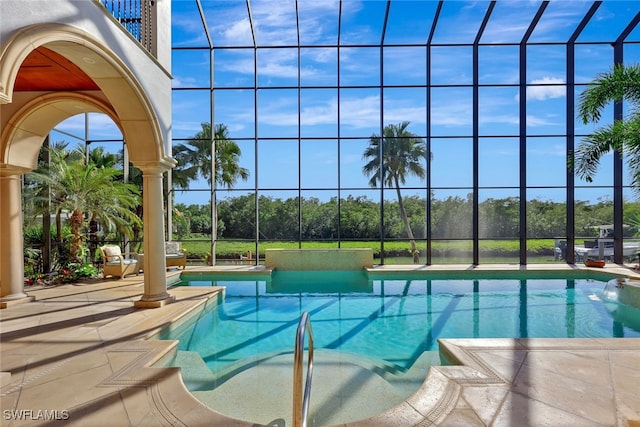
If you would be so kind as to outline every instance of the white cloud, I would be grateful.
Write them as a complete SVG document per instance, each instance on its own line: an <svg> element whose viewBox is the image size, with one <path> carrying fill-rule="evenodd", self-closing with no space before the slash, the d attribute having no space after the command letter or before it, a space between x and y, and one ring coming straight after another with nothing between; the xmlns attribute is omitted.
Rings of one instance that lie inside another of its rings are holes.
<svg viewBox="0 0 640 427"><path fill-rule="evenodd" d="M321 104L315 105L311 107L303 108L301 112L301 121L302 125L316 125L336 123L337 119L337 99L334 98Z"/></svg>
<svg viewBox="0 0 640 427"><path fill-rule="evenodd" d="M407 105L400 105L396 106L392 105L385 108L384 116L385 124L390 123L399 123L407 120L413 124L423 123L422 124L426 123L426 109L424 105L420 106L420 105L413 106Z"/></svg>
<svg viewBox="0 0 640 427"><path fill-rule="evenodd" d="M545 118L531 115L527 115L527 126L535 127L540 126L552 126L557 125L557 123L546 119Z"/></svg>
<svg viewBox="0 0 640 427"><path fill-rule="evenodd" d="M371 128L372 124L378 123L380 119L380 96L368 96L360 98L342 98L340 108L341 114L340 119L342 125L354 128ZM337 111L338 107L336 98L332 98L326 101L304 108L301 112L301 123L308 126L336 124L338 115ZM385 112L385 122L396 122L408 120L414 123L424 123L426 114L424 105L413 106L408 104L400 104L388 106ZM273 104L262 110L270 112L259 116L261 123L280 126L292 126L297 125L297 115L293 105L277 105Z"/></svg>
<svg viewBox="0 0 640 427"><path fill-rule="evenodd" d="M183 77L175 76L172 80L172 88L193 87L195 82L196 82L196 79L192 77Z"/></svg>
<svg viewBox="0 0 640 427"><path fill-rule="evenodd" d="M432 125L457 126L461 126L468 125L472 116L472 105L463 102L457 103L452 102L448 104L442 103L437 103L432 106L431 117L431 121Z"/></svg>
<svg viewBox="0 0 640 427"><path fill-rule="evenodd" d="M231 42L231 43L245 40L250 39L251 31L250 23L248 18L244 18L235 22L232 22L222 33L226 42Z"/></svg>
<svg viewBox="0 0 640 427"><path fill-rule="evenodd" d="M207 39L202 26L202 22L199 18L194 18L194 15L180 12L174 9L172 12L172 26L174 30L172 45L175 46L180 46L207 45Z"/></svg>
<svg viewBox="0 0 640 427"><path fill-rule="evenodd" d="M530 153L539 156L566 157L566 147L561 144L550 144L548 145L536 145L535 148L529 150Z"/></svg>
<svg viewBox="0 0 640 427"><path fill-rule="evenodd" d="M517 125L519 122L519 116L511 114L484 114L480 116L479 123L483 124L487 124L491 123L496 124L502 124Z"/></svg>
<svg viewBox="0 0 640 427"><path fill-rule="evenodd" d="M175 132L180 132L180 131L189 133L194 134L201 130L201 122L190 121L186 121L174 120L172 126L172 130Z"/></svg>
<svg viewBox="0 0 640 427"><path fill-rule="evenodd" d="M560 98L566 96L566 87L563 79L550 77L544 77L541 79L532 80L529 84L536 85L541 85L539 86L527 86L527 100L538 100L543 101L549 99ZM515 98L517 102L519 99L519 94L518 93Z"/></svg>
<svg viewBox="0 0 640 427"><path fill-rule="evenodd" d="M362 98L341 99L341 122L342 124L356 128L366 128L371 127L371 124L379 121L380 114L379 112L380 100L379 96L370 96Z"/></svg>

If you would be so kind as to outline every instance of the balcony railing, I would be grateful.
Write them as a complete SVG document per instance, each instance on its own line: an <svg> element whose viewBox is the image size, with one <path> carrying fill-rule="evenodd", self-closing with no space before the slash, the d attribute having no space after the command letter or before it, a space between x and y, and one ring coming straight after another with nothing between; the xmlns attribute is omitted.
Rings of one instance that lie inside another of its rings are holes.
<svg viewBox="0 0 640 427"><path fill-rule="evenodd" d="M103 5L127 31L141 43L148 52L153 53L153 18L152 9L156 0L102 0Z"/></svg>

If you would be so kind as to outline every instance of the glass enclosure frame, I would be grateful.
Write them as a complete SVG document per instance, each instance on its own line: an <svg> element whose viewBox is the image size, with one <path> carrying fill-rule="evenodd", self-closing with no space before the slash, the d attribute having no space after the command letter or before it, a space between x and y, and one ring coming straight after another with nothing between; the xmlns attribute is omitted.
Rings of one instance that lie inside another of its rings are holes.
<svg viewBox="0 0 640 427"><path fill-rule="evenodd" d="M466 39L447 30L457 18L447 13L457 2L442 1L415 8L423 23L421 40L400 41L389 16L412 9L404 1L365 2L379 13L370 25L382 25L360 40L347 20L348 4L340 1L336 15L336 35L317 42L301 24L307 2L285 2L296 22L288 22L294 37L267 40L259 2L243 2L251 37L239 37L237 45L216 39L215 15L225 16L215 2L195 0L187 7L200 14L202 36L191 46L173 44L174 59L196 57L201 70L209 70L209 82L200 79L174 85L174 123L188 113L192 124L196 121L230 125L230 137L243 147L243 166L251 172L248 181L238 181L232 189L196 185L201 205L231 197L234 191L253 195L253 232L248 235L213 236L213 241L224 239L252 242L255 263L263 253L263 243L283 241L303 249L312 241L323 242L328 247L344 247L358 241L380 242L379 264L394 256L384 250L388 242L411 240L401 231L391 236L389 230L398 226L395 188L381 185L368 186L369 179L351 173L364 165L353 160L374 135L384 135L385 126L403 121L403 117L415 118L409 130L424 143L427 155L423 160L424 178L409 177L399 188L405 198L421 200L423 210L413 216L414 238L424 265L461 261L473 264L491 263L493 242L507 239L517 242L518 253L504 258L505 262L524 264L531 263L533 239L565 240L568 249L563 261L575 263L573 247L588 233L576 227L577 206L581 206L582 193L597 197L611 195L612 217L615 263L623 262L623 205L630 188L622 182L625 171L620 153L613 153L593 184L581 181L561 165L588 131L576 117L577 97L591 79L585 79L581 68L587 62L584 53L590 48L607 53L612 60L597 72L606 72L615 64L638 61L640 10L619 18L615 33L593 41L594 16L609 3L596 1L581 6L580 14L559 39L547 40L541 32L557 5L544 1L523 8L516 17L526 24L524 32L506 41L497 40L495 30L506 7L503 2L482 3L486 10L473 24L474 33ZM348 200L362 196L377 205L377 229L362 237L347 230ZM264 235L265 220L260 200L277 199L279 194L294 205L287 218L294 226L278 237ZM317 195L330 205L331 232L318 230L307 234L305 220L314 214L307 200ZM551 231L538 232L538 211L548 194L564 209L564 221ZM482 222L496 213L491 201L508 200L517 222L504 231ZM464 226L456 230L436 222L446 216L436 208L456 201ZM548 78L537 64L545 55L565 73L559 78ZM188 142L199 129L193 127L190 131L173 131L173 147ZM403 50L425 68L413 71L403 67ZM179 203L192 189L171 189L170 203ZM615 104L607 120L621 119L624 114L623 104ZM455 56L460 64L455 68L443 69L441 58ZM502 62L504 71L496 76L487 74L491 62ZM500 111L515 98L513 118L501 117ZM199 100L196 115L176 103ZM325 75L316 71L322 59L333 65ZM225 101L241 94L243 101L241 109ZM190 65L174 63L174 73L181 75ZM504 156L504 167L497 171L494 162L497 155ZM459 257L453 254L457 245L472 251ZM375 122L362 118L367 109L374 110ZM553 175L542 176L542 168L553 168ZM274 67L289 70L275 76ZM410 94L418 100L411 104L406 101Z"/></svg>

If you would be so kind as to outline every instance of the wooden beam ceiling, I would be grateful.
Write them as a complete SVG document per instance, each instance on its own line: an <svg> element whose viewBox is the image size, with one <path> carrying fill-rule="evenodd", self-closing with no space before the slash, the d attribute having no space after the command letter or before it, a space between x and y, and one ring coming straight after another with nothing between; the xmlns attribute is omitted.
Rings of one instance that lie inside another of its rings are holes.
<svg viewBox="0 0 640 427"><path fill-rule="evenodd" d="M20 67L19 72L14 87L14 91L63 91L99 90L99 88L91 78L73 63L62 56L51 50L44 47L39 47L29 54Z"/></svg>

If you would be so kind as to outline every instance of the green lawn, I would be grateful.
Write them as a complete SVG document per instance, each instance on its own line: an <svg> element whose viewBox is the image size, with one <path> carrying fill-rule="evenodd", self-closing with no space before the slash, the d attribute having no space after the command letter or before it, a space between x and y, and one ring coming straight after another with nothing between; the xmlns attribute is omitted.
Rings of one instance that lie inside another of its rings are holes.
<svg viewBox="0 0 640 427"><path fill-rule="evenodd" d="M487 240L480 243L480 252L483 263L519 263L519 240ZM472 246L470 241L434 241L432 245L432 258L434 263L459 263L466 264L471 262L472 252ZM527 241L529 255L528 260L532 263L543 263L556 262L553 255L554 243L553 239L536 239ZM217 244L216 256L217 260L238 259L249 251L255 252L255 243L219 240ZM385 254L385 264L412 264L412 259L409 253L409 242L390 241L384 243ZM181 243L188 252L190 260L200 259L204 260L210 252L210 242L205 240L186 240ZM374 257L379 258L380 250L380 242L348 241L341 244L341 248L371 248L374 252ZM299 248L298 242L272 242L260 242L260 251L263 255L263 250L276 248L289 249ZM302 248L338 248L337 242L302 242ZM418 247L421 251L420 256L422 262L425 258L424 249L424 242L418 242Z"/></svg>

